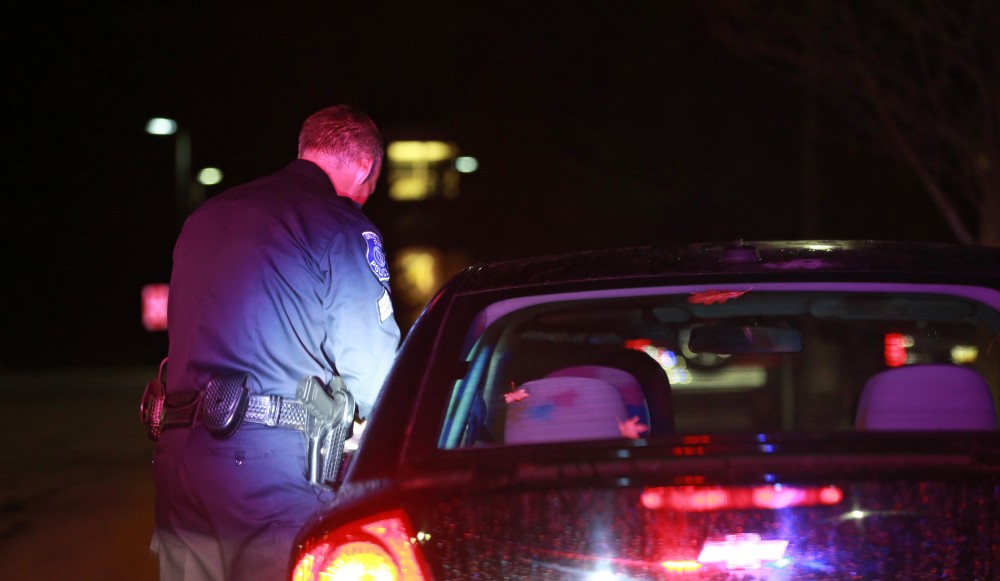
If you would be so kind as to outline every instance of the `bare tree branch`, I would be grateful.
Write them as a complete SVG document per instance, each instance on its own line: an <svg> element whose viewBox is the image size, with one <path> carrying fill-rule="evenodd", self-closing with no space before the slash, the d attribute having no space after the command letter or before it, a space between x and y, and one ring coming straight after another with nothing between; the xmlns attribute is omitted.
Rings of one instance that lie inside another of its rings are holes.
<svg viewBox="0 0 1000 581"><path fill-rule="evenodd" d="M957 240L973 242L972 229L978 226L980 242L1000 245L1000 216L992 214L1000 205L1000 71L1000 3L993 0L830 0L823 2L803 2L784 0L721 0L703 5L717 36L738 54L751 58L780 75L810 84L832 109L839 111L861 141L908 166L922 184ZM964 224L958 205L979 213L979 224Z"/></svg>

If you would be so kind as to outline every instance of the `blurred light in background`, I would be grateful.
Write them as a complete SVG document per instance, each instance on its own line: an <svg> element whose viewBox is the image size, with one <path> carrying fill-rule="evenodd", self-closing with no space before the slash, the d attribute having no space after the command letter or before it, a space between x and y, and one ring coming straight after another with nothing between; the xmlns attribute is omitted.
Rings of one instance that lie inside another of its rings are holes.
<svg viewBox="0 0 1000 581"><path fill-rule="evenodd" d="M173 135L177 130L177 124L174 119L156 117L149 120L146 126L146 132L153 135Z"/></svg>
<svg viewBox="0 0 1000 581"><path fill-rule="evenodd" d="M394 281L393 288L399 321L404 327L413 322L442 283L441 256L437 249L428 247L411 247L402 249L394 259Z"/></svg>
<svg viewBox="0 0 1000 581"><path fill-rule="evenodd" d="M144 328L148 331L163 331L167 329L168 284L149 284L142 287L141 295L142 313L142 321Z"/></svg>
<svg viewBox="0 0 1000 581"><path fill-rule="evenodd" d="M975 362L978 357L978 347L971 345L956 345L951 348L951 354L950 354L952 362L956 364L970 364Z"/></svg>
<svg viewBox="0 0 1000 581"><path fill-rule="evenodd" d="M402 275L404 283L416 302L426 302L440 285L437 273L437 267L436 252L432 250L406 249L400 255L398 262Z"/></svg>
<svg viewBox="0 0 1000 581"><path fill-rule="evenodd" d="M457 171L461 173L474 173L478 168L478 161L475 157L465 156L456 157L454 165Z"/></svg>
<svg viewBox="0 0 1000 581"><path fill-rule="evenodd" d="M419 314L446 280L469 265L469 258L465 252L460 250L425 246L403 247L392 255L392 280L393 302L396 309L397 321L402 328L406 328L415 321Z"/></svg>
<svg viewBox="0 0 1000 581"><path fill-rule="evenodd" d="M388 189L389 197L397 201L418 201L438 197L453 198L458 196L458 173L455 162L459 152L456 144L443 141L424 141L408 140L390 142L386 148Z"/></svg>
<svg viewBox="0 0 1000 581"><path fill-rule="evenodd" d="M198 182L203 185L216 185L222 181L223 173L217 168L211 167L207 167L199 171L197 178Z"/></svg>
<svg viewBox="0 0 1000 581"><path fill-rule="evenodd" d="M688 372L685 359L679 357L670 349L654 345L647 339L635 339L625 341L625 347L645 353L655 360L663 369L666 373L671 385L677 386L683 384L688 384L692 382L691 374Z"/></svg>
<svg viewBox="0 0 1000 581"><path fill-rule="evenodd" d="M892 367L899 367L905 365L909 359L908 348L914 346L914 341L912 336L896 333L887 333L884 337L884 359L887 366Z"/></svg>
<svg viewBox="0 0 1000 581"><path fill-rule="evenodd" d="M387 155L391 160L402 163L406 162L413 163L434 163L449 160L457 154L457 147L451 143L439 141L394 141L387 146Z"/></svg>

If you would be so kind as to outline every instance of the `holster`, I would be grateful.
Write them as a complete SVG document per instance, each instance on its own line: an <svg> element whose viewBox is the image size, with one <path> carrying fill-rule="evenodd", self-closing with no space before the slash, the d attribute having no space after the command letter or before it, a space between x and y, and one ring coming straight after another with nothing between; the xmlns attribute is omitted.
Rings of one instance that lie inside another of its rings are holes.
<svg viewBox="0 0 1000 581"><path fill-rule="evenodd" d="M331 486L335 483L343 456L344 443L351 433L353 426L355 403L352 395L341 377L335 376L326 387L317 378L309 376L298 383L297 398L306 412L304 433L307 441L307 479L314 485Z"/></svg>

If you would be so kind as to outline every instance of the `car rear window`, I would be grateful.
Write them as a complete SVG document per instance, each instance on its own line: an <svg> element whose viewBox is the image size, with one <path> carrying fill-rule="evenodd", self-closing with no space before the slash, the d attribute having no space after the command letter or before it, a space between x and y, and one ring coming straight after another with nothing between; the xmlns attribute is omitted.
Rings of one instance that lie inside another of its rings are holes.
<svg viewBox="0 0 1000 581"><path fill-rule="evenodd" d="M995 430L1000 374L1000 294L991 289L948 285L774 283L720 287L700 286L620 289L519 297L487 305L462 331L468 337L462 354L468 372L451 386L438 446L445 449L740 432L749 433L869 430Z"/></svg>

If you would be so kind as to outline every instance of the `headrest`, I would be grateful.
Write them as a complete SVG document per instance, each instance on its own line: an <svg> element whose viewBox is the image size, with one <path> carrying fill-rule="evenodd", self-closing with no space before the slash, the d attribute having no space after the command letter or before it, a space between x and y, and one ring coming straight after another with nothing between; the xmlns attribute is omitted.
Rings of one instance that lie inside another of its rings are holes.
<svg viewBox="0 0 1000 581"><path fill-rule="evenodd" d="M626 420L626 410L622 397L614 386L599 379L575 377L548 377L523 383L517 390L523 390L522 397L511 398L507 406L504 442L510 444L590 440L622 438L619 422Z"/></svg>
<svg viewBox="0 0 1000 581"><path fill-rule="evenodd" d="M581 365L560 369L551 373L546 377L576 377L598 379L613 385L619 392L625 404L627 413L631 416L637 416L642 423L649 425L649 416L646 406L645 396L642 387L636 377L629 373L620 369L598 365Z"/></svg>
<svg viewBox="0 0 1000 581"><path fill-rule="evenodd" d="M969 368L947 364L906 365L881 372L869 379L862 393L855 424L858 429L875 430L995 430L996 424L994 404L988 383L977 372Z"/></svg>

